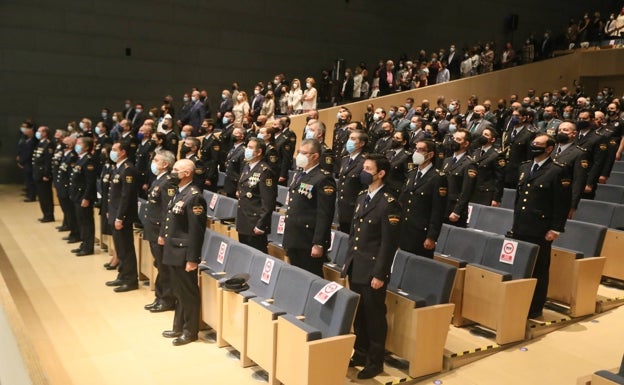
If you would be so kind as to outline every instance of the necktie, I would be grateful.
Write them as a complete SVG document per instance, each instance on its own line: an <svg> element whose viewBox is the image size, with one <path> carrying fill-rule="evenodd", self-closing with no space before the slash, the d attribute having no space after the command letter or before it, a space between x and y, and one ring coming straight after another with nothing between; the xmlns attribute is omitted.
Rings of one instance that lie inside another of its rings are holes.
<svg viewBox="0 0 624 385"><path fill-rule="evenodd" d="M557 150L556 155L559 155L560 154L562 150L560 146L558 146Z"/></svg>
<svg viewBox="0 0 624 385"><path fill-rule="evenodd" d="M394 150L390 150L389 152L388 150L387 156L388 160L392 160L396 154Z"/></svg>
<svg viewBox="0 0 624 385"><path fill-rule="evenodd" d="M532 176L537 172L539 168L539 164L537 163L535 163L532 168L530 174Z"/></svg>
<svg viewBox="0 0 624 385"><path fill-rule="evenodd" d="M250 168L249 164L246 164L244 170L244 172L245 174L250 172Z"/></svg>
<svg viewBox="0 0 624 385"><path fill-rule="evenodd" d="M415 184L418 184L420 181L422 177L422 172L419 170L417 173L415 181Z"/></svg>
<svg viewBox="0 0 624 385"><path fill-rule="evenodd" d="M514 129L511 134L511 138L513 139L515 138L517 134L517 130L515 129Z"/></svg>
<svg viewBox="0 0 624 385"><path fill-rule="evenodd" d="M369 203L370 203L371 199L370 195L367 194L364 201L364 207L366 208Z"/></svg>
<svg viewBox="0 0 624 385"><path fill-rule="evenodd" d="M478 124L479 123L475 121L475 122L472 123L470 130L471 133L475 133L473 132L475 131Z"/></svg>
<svg viewBox="0 0 624 385"><path fill-rule="evenodd" d="M298 185L306 174L305 170L304 172L303 170L297 177L295 183L297 185Z"/></svg>
<svg viewBox="0 0 624 385"><path fill-rule="evenodd" d="M453 156L451 165L455 165L456 161L457 163L457 159L458 158L454 157Z"/></svg>
<svg viewBox="0 0 624 385"><path fill-rule="evenodd" d="M484 156L486 151L482 149L480 155L480 157L483 157Z"/></svg>

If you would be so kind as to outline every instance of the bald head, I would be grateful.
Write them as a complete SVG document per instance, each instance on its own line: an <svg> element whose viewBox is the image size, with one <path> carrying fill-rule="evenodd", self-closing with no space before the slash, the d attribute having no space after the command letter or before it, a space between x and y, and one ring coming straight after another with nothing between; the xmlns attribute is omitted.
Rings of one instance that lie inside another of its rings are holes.
<svg viewBox="0 0 624 385"><path fill-rule="evenodd" d="M192 181L195 169L195 165L194 162L188 159L181 159L176 162L173 167L172 174L179 176L179 181L178 185L183 186Z"/></svg>

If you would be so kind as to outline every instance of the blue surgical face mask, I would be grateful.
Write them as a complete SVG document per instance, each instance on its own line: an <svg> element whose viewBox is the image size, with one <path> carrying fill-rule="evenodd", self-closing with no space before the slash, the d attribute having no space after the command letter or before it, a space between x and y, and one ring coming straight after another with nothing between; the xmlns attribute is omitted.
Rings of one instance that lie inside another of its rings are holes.
<svg viewBox="0 0 624 385"><path fill-rule="evenodd" d="M260 133L257 134L257 139L262 140L264 140L264 135Z"/></svg>
<svg viewBox="0 0 624 385"><path fill-rule="evenodd" d="M448 108L450 112L453 112L455 109L455 105L451 104Z"/></svg>
<svg viewBox="0 0 624 385"><path fill-rule="evenodd" d="M390 109L389 114L390 117L394 117L395 113L395 111L391 110Z"/></svg>
<svg viewBox="0 0 624 385"><path fill-rule="evenodd" d="M349 139L346 143L345 147L347 151L347 152L352 153L355 149L355 142L353 140Z"/></svg>
<svg viewBox="0 0 624 385"><path fill-rule="evenodd" d="M312 131L308 130L306 133L305 139L315 139L315 133Z"/></svg>
<svg viewBox="0 0 624 385"><path fill-rule="evenodd" d="M184 139L188 136L187 135L185 131L182 131L180 134L181 138Z"/></svg>
<svg viewBox="0 0 624 385"><path fill-rule="evenodd" d="M224 124L228 124L229 120L229 118L225 117L222 118L222 123Z"/></svg>
<svg viewBox="0 0 624 385"><path fill-rule="evenodd" d="M410 110L411 108L411 104L409 103L407 103L404 105L407 110Z"/></svg>
<svg viewBox="0 0 624 385"><path fill-rule="evenodd" d="M152 162L150 168L151 168L151 172L155 175L157 175L159 174L159 170L157 164L154 162Z"/></svg>
<svg viewBox="0 0 624 385"><path fill-rule="evenodd" d="M42 137L41 132L37 132L36 131L35 136L38 140L41 140Z"/></svg>
<svg viewBox="0 0 624 385"><path fill-rule="evenodd" d="M449 131L450 133L454 133L456 131L457 127L455 124L449 124Z"/></svg>
<svg viewBox="0 0 624 385"><path fill-rule="evenodd" d="M409 126L411 130L415 130L417 126L416 123L412 122L411 122Z"/></svg>
<svg viewBox="0 0 624 385"><path fill-rule="evenodd" d="M244 155L245 160L249 161L249 160L253 159L254 155L254 150L249 148L245 148Z"/></svg>
<svg viewBox="0 0 624 385"><path fill-rule="evenodd" d="M144 139L144 134L142 132L138 132L140 133L137 133L137 139L141 141Z"/></svg>
<svg viewBox="0 0 624 385"><path fill-rule="evenodd" d="M98 136L99 135L101 134L101 130L99 126L95 128L95 132Z"/></svg>
<svg viewBox="0 0 624 385"><path fill-rule="evenodd" d="M565 119L569 119L571 118L571 114L568 112L564 112L563 114L563 118Z"/></svg>
<svg viewBox="0 0 624 385"><path fill-rule="evenodd" d="M78 154L82 153L82 149L83 150L81 145L80 144L76 144L74 148L75 152Z"/></svg>
<svg viewBox="0 0 624 385"><path fill-rule="evenodd" d="M115 164L118 160L119 155L118 154L116 151L111 151L109 156L110 156L111 161L115 162Z"/></svg>

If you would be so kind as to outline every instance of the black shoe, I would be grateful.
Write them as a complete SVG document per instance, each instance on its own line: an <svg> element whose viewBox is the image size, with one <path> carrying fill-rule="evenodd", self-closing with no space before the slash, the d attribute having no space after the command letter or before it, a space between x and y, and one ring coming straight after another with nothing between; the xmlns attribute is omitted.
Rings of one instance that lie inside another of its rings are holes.
<svg viewBox="0 0 624 385"><path fill-rule="evenodd" d="M53 218L42 218L38 220L42 223L54 222L56 220Z"/></svg>
<svg viewBox="0 0 624 385"><path fill-rule="evenodd" d="M118 266L119 265L112 265L108 264L108 266L104 269L109 270L117 270Z"/></svg>
<svg viewBox="0 0 624 385"><path fill-rule="evenodd" d="M193 337L188 335L183 335L179 337L174 339L172 342L174 346L178 346L185 345L192 342L196 341L198 338L197 336Z"/></svg>
<svg viewBox="0 0 624 385"><path fill-rule="evenodd" d="M360 379L368 379L373 378L379 374L383 372L383 367L382 367L375 365L369 365L371 366L367 366L362 370L358 373L357 378Z"/></svg>
<svg viewBox="0 0 624 385"><path fill-rule="evenodd" d="M125 284L125 283L119 286L114 289L114 292L126 292L139 289L138 288L138 283L130 284Z"/></svg>
<svg viewBox="0 0 624 385"><path fill-rule="evenodd" d="M119 279L116 279L112 281L108 281L104 284L107 286L111 287L120 286L124 284L124 281L123 281Z"/></svg>
<svg viewBox="0 0 624 385"><path fill-rule="evenodd" d="M353 355L349 362L349 367L361 366L365 366L366 362L366 358L357 353Z"/></svg>
<svg viewBox="0 0 624 385"><path fill-rule="evenodd" d="M175 307L171 305L164 304L160 302L150 309L149 308L150 312L155 313L168 311L175 310Z"/></svg>
<svg viewBox="0 0 624 385"><path fill-rule="evenodd" d="M70 231L71 229L69 227L63 226L57 226L56 229L60 232Z"/></svg>
<svg viewBox="0 0 624 385"><path fill-rule="evenodd" d="M37 200L34 198L27 198L22 201L24 202L34 202Z"/></svg>
<svg viewBox="0 0 624 385"><path fill-rule="evenodd" d="M543 314L542 311L538 311L540 312L535 312L529 313L528 318L531 319L537 319L541 317L542 317Z"/></svg>
<svg viewBox="0 0 624 385"><path fill-rule="evenodd" d="M144 306L145 311L146 310L150 310L154 308L155 306L159 304L159 300L156 298L153 302Z"/></svg>
<svg viewBox="0 0 624 385"><path fill-rule="evenodd" d="M80 248L75 248L77 249L72 249L71 252L74 253L78 253L82 251L82 249Z"/></svg>
<svg viewBox="0 0 624 385"><path fill-rule="evenodd" d="M76 256L80 257L81 256L93 255L94 254L93 250L87 251L82 251L82 250L78 252L77 251Z"/></svg>
<svg viewBox="0 0 624 385"><path fill-rule="evenodd" d="M182 332L171 330L166 330L162 332L162 336L166 338L176 338L182 336L183 334Z"/></svg>

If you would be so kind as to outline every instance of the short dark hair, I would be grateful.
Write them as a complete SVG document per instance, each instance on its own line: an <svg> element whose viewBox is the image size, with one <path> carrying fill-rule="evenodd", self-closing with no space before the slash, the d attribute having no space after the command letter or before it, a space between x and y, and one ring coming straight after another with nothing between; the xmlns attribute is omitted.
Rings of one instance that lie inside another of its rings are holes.
<svg viewBox="0 0 624 385"><path fill-rule="evenodd" d="M536 134L535 138L543 136L545 136L548 138L546 144L547 147L555 146L556 142L554 138L552 136L545 133L539 133L537 134Z"/></svg>
<svg viewBox="0 0 624 385"><path fill-rule="evenodd" d="M377 172L384 171L385 171L385 175L382 178L383 181L387 177L391 167L390 162L386 156L381 154L375 153L369 153L364 159L372 161L376 164Z"/></svg>
<svg viewBox="0 0 624 385"><path fill-rule="evenodd" d="M80 137L79 136L78 140L81 140L83 144L83 147L85 151L89 152L93 149L94 143L94 139L90 137L84 136Z"/></svg>
<svg viewBox="0 0 624 385"><path fill-rule="evenodd" d="M251 137L247 143L252 142L256 143L256 150L259 149L262 151L262 155L265 155L266 153L266 145L264 141L259 139L256 137Z"/></svg>
<svg viewBox="0 0 624 385"><path fill-rule="evenodd" d="M422 139L417 142L418 143L424 143L427 147L427 152L435 152L436 150L436 145L432 140L426 139Z"/></svg>

